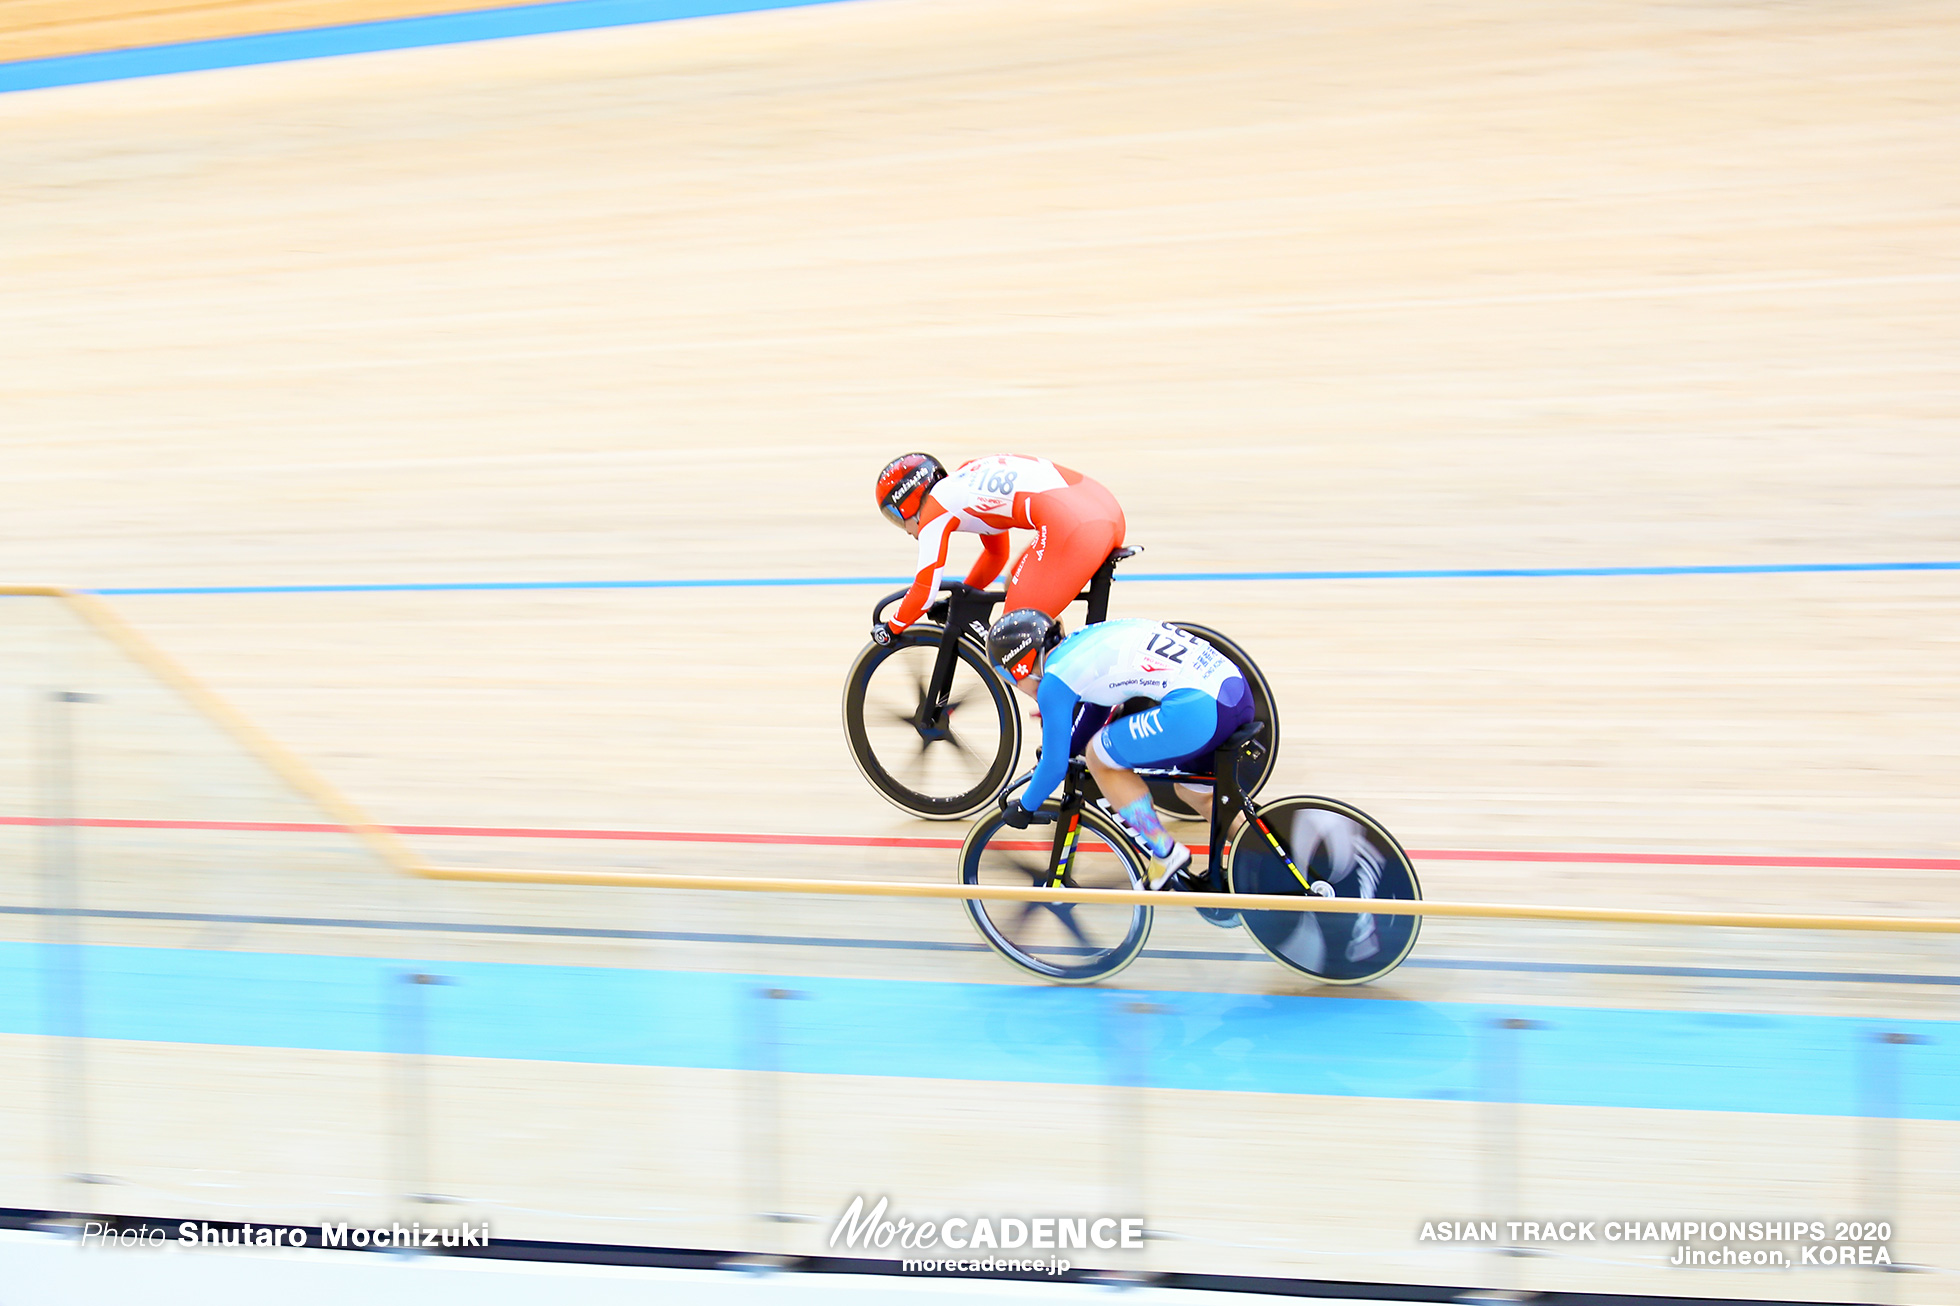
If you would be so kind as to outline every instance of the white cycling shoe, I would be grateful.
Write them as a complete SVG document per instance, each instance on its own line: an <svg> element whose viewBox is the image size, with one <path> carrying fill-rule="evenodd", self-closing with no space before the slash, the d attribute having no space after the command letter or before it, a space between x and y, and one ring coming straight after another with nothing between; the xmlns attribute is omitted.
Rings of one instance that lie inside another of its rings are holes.
<svg viewBox="0 0 1960 1306"><path fill-rule="evenodd" d="M1144 850L1151 855L1152 889L1158 891L1191 891L1187 874L1192 862L1192 855L1189 848L1180 841L1174 841L1171 850L1167 854L1158 855L1144 846Z"/></svg>

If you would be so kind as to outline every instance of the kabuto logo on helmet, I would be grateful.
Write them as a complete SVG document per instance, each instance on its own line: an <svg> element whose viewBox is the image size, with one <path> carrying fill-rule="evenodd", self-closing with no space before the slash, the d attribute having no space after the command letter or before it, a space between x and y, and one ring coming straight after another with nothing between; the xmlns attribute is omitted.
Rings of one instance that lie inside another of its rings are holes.
<svg viewBox="0 0 1960 1306"><path fill-rule="evenodd" d="M876 495L881 512L896 524L902 525L920 512L931 486L946 475L944 467L932 456L921 453L911 453L893 460L882 469L876 481Z"/></svg>
<svg viewBox="0 0 1960 1306"><path fill-rule="evenodd" d="M894 495L901 505L906 505L916 490L929 483L932 478L930 469L922 465L912 470L899 484Z"/></svg>
<svg viewBox="0 0 1960 1306"><path fill-rule="evenodd" d="M1017 683L1033 673L1043 654L1061 641L1062 631L1058 623L1038 609L1019 609L1001 618L991 629L988 636L988 651L993 660L1007 670Z"/></svg>

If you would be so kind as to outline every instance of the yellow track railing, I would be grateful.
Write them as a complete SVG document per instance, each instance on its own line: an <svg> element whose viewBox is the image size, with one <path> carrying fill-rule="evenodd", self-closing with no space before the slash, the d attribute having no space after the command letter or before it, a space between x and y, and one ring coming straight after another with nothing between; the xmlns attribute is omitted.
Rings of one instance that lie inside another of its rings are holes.
<svg viewBox="0 0 1960 1306"><path fill-rule="evenodd" d="M1037 902L1089 902L1166 907L1222 907L1238 910L1266 910L1503 919L1528 919L1798 930L1846 930L1919 933L1960 933L1960 919L1701 912L1648 909L1526 905L1201 893L1168 894L1141 890L1113 890L895 882L684 875L626 872L426 867L418 873L432 879L491 883L554 884L703 891Z"/></svg>
<svg viewBox="0 0 1960 1306"><path fill-rule="evenodd" d="M1042 887L684 875L645 872L437 867L424 863L390 831L373 823L351 802L201 684L92 595L56 587L0 586L0 595L58 598L87 624L148 669L295 790L319 806L387 864L403 874L437 881L894 898L1066 902L1265 910L1693 926L1762 929L1942 934L1960 933L1960 919L1681 911L1654 909L1214 894L1164 894L1138 890L1091 890Z"/></svg>

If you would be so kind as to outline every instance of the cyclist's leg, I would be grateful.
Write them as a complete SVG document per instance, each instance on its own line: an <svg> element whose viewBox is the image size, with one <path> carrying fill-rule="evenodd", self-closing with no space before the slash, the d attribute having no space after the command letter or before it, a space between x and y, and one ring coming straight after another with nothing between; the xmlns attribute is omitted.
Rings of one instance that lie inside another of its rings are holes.
<svg viewBox="0 0 1960 1306"><path fill-rule="evenodd" d="M1035 607L1057 618L1089 582L1111 551L1121 546L1127 527L1120 507L1106 489L1091 480L1037 495L1030 505L1030 517L1037 532L1035 541L1024 551L1011 572L1003 611Z"/></svg>
<svg viewBox="0 0 1960 1306"><path fill-rule="evenodd" d="M1216 746L1223 704L1210 694L1198 689L1177 689L1155 707L1120 718L1098 732L1086 753L1091 772L1111 804L1159 860L1174 871L1189 863L1189 851L1165 831L1136 767L1173 764ZM1243 685L1235 679L1227 685Z"/></svg>
<svg viewBox="0 0 1960 1306"><path fill-rule="evenodd" d="M1213 754L1234 733L1255 719L1257 708L1250 687L1241 676L1232 675L1218 687L1218 719L1213 735L1192 753L1174 763L1178 767L1204 773L1213 763ZM1209 822L1215 793L1213 783L1179 781L1174 786L1175 794L1192 808L1200 820Z"/></svg>
<svg viewBox="0 0 1960 1306"><path fill-rule="evenodd" d="M1071 758L1083 755L1092 737L1109 721L1111 709L1099 704L1084 702L1079 704L1072 734L1069 754Z"/></svg>
<svg viewBox="0 0 1960 1306"><path fill-rule="evenodd" d="M1176 796L1191 808L1199 822L1209 822L1214 798L1214 790L1209 784L1193 784L1178 780L1172 787Z"/></svg>
<svg viewBox="0 0 1960 1306"><path fill-rule="evenodd" d="M1226 738L1253 718L1250 691L1241 678L1233 675L1218 686L1216 697L1199 689L1175 689L1159 706L1114 721L1097 734L1088 753L1089 768L1112 805L1143 838L1151 851L1166 860L1185 860L1176 856L1182 845L1166 834L1136 768L1143 766L1203 767ZM1209 816L1210 792L1190 790L1191 799L1202 800L1201 814Z"/></svg>
<svg viewBox="0 0 1960 1306"><path fill-rule="evenodd" d="M1189 867L1190 850L1166 830L1150 798L1147 786L1131 765L1124 765L1111 758L1103 745L1103 737L1113 727L1104 727L1088 744L1085 754L1090 772L1110 807L1158 864L1153 872L1155 887L1161 887L1168 876Z"/></svg>

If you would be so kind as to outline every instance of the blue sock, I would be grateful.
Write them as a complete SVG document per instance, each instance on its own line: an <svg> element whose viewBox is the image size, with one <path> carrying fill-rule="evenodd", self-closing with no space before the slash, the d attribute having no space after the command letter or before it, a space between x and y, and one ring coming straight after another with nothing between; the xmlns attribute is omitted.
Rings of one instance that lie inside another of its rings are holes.
<svg viewBox="0 0 1960 1306"><path fill-rule="evenodd" d="M1174 848L1175 842L1167 833L1150 799L1147 795L1120 809L1119 813L1132 830L1137 833L1157 856L1165 856Z"/></svg>

